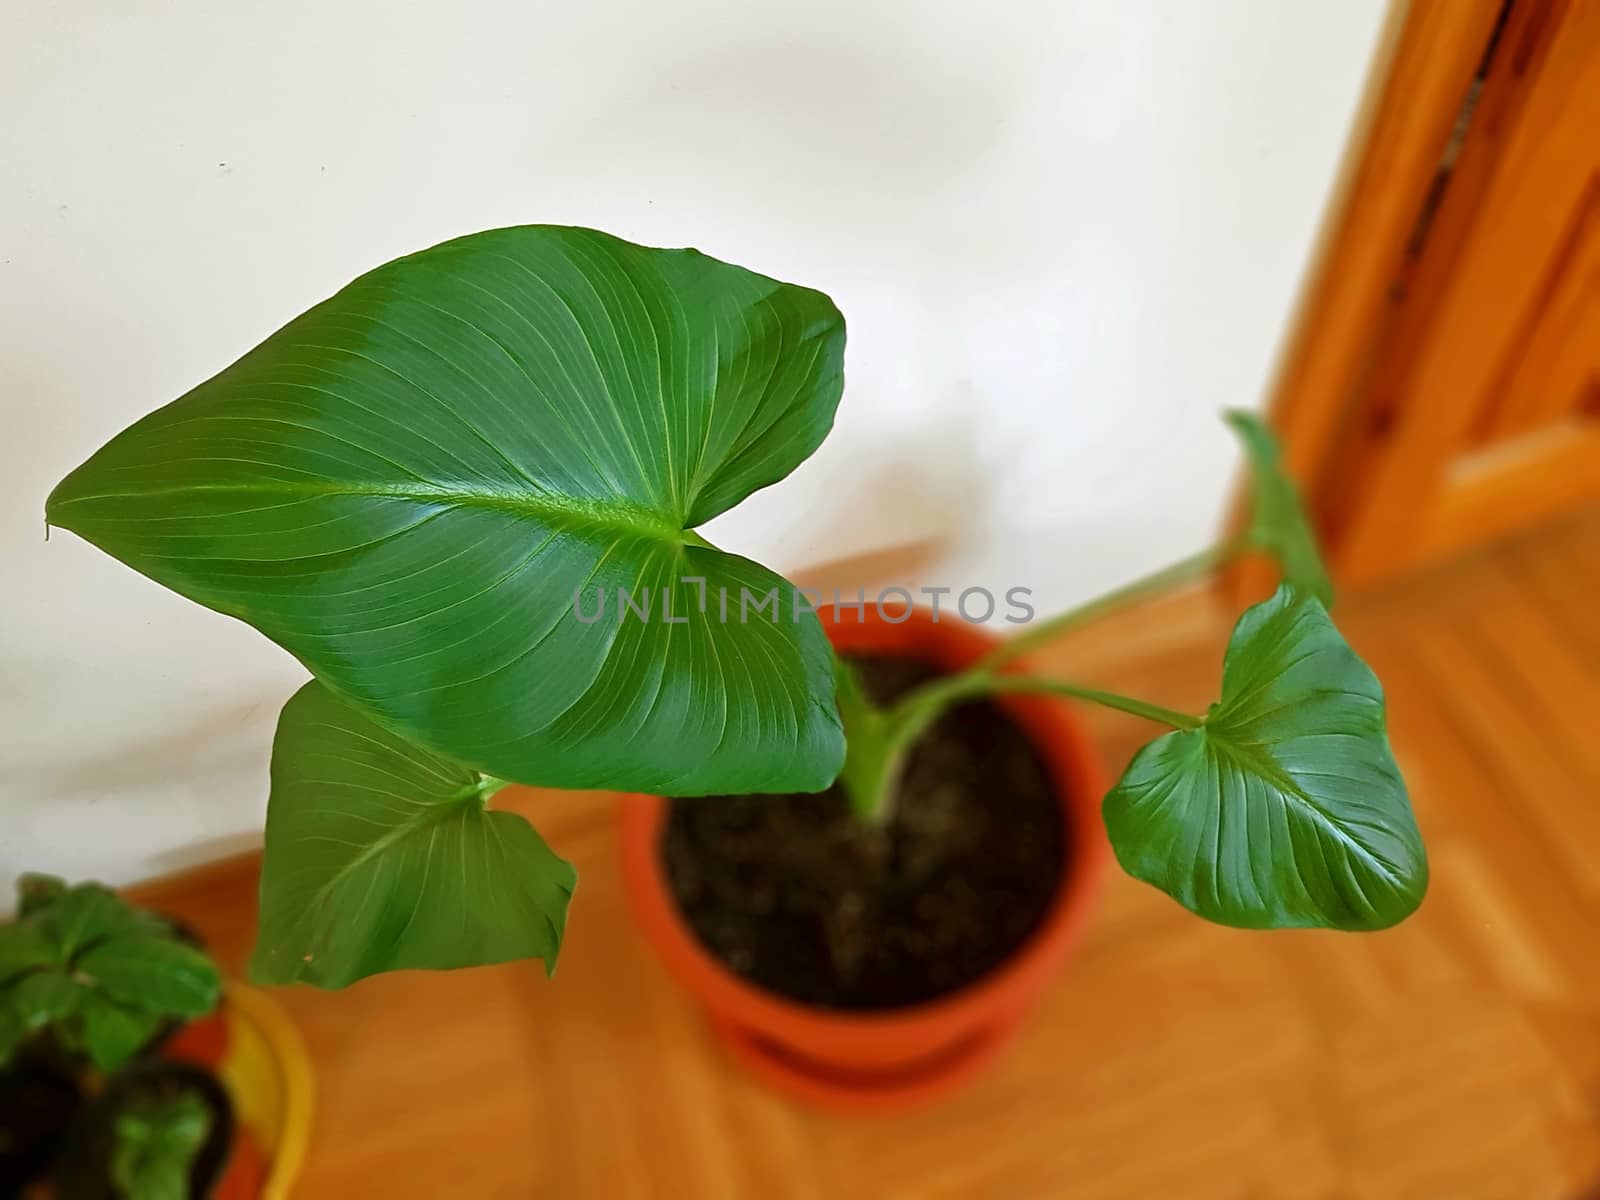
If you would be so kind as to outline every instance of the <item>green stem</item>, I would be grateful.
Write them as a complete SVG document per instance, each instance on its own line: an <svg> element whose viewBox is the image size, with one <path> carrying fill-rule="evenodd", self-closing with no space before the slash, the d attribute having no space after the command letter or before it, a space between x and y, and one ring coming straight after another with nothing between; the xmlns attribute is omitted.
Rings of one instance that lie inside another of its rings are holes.
<svg viewBox="0 0 1600 1200"><path fill-rule="evenodd" d="M1037 692L1084 700L1183 730L1198 728L1203 722L1202 718L1131 697L1066 681L1026 676L996 675L980 671L944 679L909 696L890 712L891 725L908 727L913 737L953 704L967 697L998 692Z"/></svg>
<svg viewBox="0 0 1600 1200"><path fill-rule="evenodd" d="M890 823L894 810L893 804L908 747L907 741L893 739L884 726L869 730L859 727L849 738L846 762L838 779L857 817L869 827L882 828Z"/></svg>
<svg viewBox="0 0 1600 1200"><path fill-rule="evenodd" d="M475 791L480 803L486 806L491 797L505 787L513 785L514 781L480 773L480 779Z"/></svg>
<svg viewBox="0 0 1600 1200"><path fill-rule="evenodd" d="M1124 695L1061 680L975 671L942 679L907 696L886 711L857 709L846 723L848 748L840 783L858 816L867 824L880 827L888 823L893 813L893 799L910 746L941 714L964 698L1000 692L1033 692L1084 700L1183 730L1199 728L1204 719Z"/></svg>
<svg viewBox="0 0 1600 1200"><path fill-rule="evenodd" d="M1230 560L1244 548L1243 539L1232 539L1215 545L1114 590L1085 604L1040 622L996 648L975 665L974 671L995 671L1036 647L1071 629L1090 623L1124 605L1205 575Z"/></svg>
<svg viewBox="0 0 1600 1200"><path fill-rule="evenodd" d="M1025 652L1075 627L1084 625L1123 605L1202 576L1228 561L1245 547L1243 539L1235 538L1211 547L1069 611L1042 622L1000 646L963 673L937 679L911 691L885 711L870 703L852 669L837 659L839 707L847 738L847 758L838 780L857 815L868 824L882 826L891 818L894 795L910 746L941 713L964 698L998 692L1034 692L1084 700L1183 730L1198 728L1204 719L1123 695L1070 682L999 673Z"/></svg>
<svg viewBox="0 0 1600 1200"><path fill-rule="evenodd" d="M847 744L846 759L839 777L839 783L858 818L870 826L883 827L892 817L892 798L904 755L890 740L888 713L871 702L854 666L835 656L836 696Z"/></svg>

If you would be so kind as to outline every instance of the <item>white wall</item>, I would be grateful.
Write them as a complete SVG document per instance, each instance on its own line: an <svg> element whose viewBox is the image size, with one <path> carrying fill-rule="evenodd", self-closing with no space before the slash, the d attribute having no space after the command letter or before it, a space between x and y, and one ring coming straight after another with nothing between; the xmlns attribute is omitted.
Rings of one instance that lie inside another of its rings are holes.
<svg viewBox="0 0 1600 1200"><path fill-rule="evenodd" d="M1216 530L1234 465L1216 410L1260 400L1383 21L1386 0L1063 0L758 3L747 0L234 1L6 0L0 14L0 522L0 880L24 867L125 881L249 843L259 832L272 723L302 672L255 632L167 593L65 533L43 542L42 502L51 484L116 430L220 368L288 318L380 261L469 230L528 221L592 224L649 244L686 245L833 293L850 321L847 393L834 439L792 479L716 524L713 539L785 569L912 538L942 537L948 549L932 580L1033 585L1043 607L1061 605L1198 547Z"/></svg>

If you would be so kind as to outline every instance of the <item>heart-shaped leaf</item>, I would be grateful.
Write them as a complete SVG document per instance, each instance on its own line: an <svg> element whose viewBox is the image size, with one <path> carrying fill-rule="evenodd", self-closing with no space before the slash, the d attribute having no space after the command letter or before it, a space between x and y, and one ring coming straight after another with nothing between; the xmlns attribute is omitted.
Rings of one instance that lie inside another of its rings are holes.
<svg viewBox="0 0 1600 1200"><path fill-rule="evenodd" d="M222 986L217 969L201 951L168 937L136 933L110 937L93 946L76 960L75 970L122 1005L166 1015L195 1018L208 1014L216 1007Z"/></svg>
<svg viewBox="0 0 1600 1200"><path fill-rule="evenodd" d="M118 435L56 487L46 516L179 593L249 622L294 654L332 689L439 751L501 777L568 787L611 787L674 794L822 789L844 758L827 639L783 579L688 532L756 490L786 477L826 436L842 387L843 320L827 297L684 250L649 250L591 230L530 226L474 234L381 266L290 323L224 371ZM654 601L648 620L619 614L618 588ZM742 592L777 595L776 617L740 607ZM577 595L586 614L611 601L600 620L577 619Z"/></svg>
<svg viewBox="0 0 1600 1200"><path fill-rule="evenodd" d="M1334 591L1296 485L1281 465L1281 450L1274 434L1251 412L1230 409L1224 416L1245 448L1251 471L1251 522L1246 535L1248 542L1276 558L1285 579L1301 592L1317 597L1327 609L1333 606Z"/></svg>
<svg viewBox="0 0 1600 1200"><path fill-rule="evenodd" d="M405 968L445 969L538 957L553 971L576 874L520 815L486 810L483 782L476 772L427 751L384 729L313 681L291 698L280 717L274 748L262 878L260 933L250 972L255 981L339 987L374 973Z"/></svg>
<svg viewBox="0 0 1600 1200"><path fill-rule="evenodd" d="M1128 873L1167 892L1190 910L1221 924L1253 928L1306 927L1369 930L1390 926L1416 910L1427 887L1428 869L1423 845L1387 739L1382 690L1374 675L1344 641L1319 601L1283 584L1273 597L1247 610L1235 629L1224 663L1222 695L1198 729L1168 733L1141 749L1103 804L1104 817L1116 855Z"/></svg>

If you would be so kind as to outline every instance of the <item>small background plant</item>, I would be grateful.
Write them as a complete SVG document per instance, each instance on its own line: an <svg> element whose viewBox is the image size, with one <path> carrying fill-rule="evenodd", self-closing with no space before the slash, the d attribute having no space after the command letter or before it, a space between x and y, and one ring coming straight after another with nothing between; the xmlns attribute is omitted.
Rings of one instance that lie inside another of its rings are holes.
<svg viewBox="0 0 1600 1200"><path fill-rule="evenodd" d="M131 1200L189 1200L189 1172L211 1129L214 1117L202 1098L194 1092L181 1092L170 1098L135 1102L116 1115L114 1125L115 1146L110 1173L119 1194Z"/></svg>
<svg viewBox="0 0 1600 1200"><path fill-rule="evenodd" d="M0 1130L0 1185L19 1188L40 1172L49 1176L58 1197L115 1195L130 1200L183 1200L190 1195L190 1168L212 1129L213 1110L201 1093L164 1079L154 1093L139 1060L166 1033L217 1008L221 981L212 961L160 916L129 906L109 890L93 882L71 886L50 876L28 875L19 882L18 916L0 927L0 1098L35 1096L41 1077L51 1085L36 1094L69 1097L55 1117L36 1128L20 1120L13 1130Z"/></svg>
<svg viewBox="0 0 1600 1200"><path fill-rule="evenodd" d="M161 917L129 906L106 887L91 882L70 887L55 877L28 874L19 883L18 918L0 927L0 1067L10 1060L31 1038L47 1038L104 1072L116 1070L153 1039L164 1025L206 1016L216 1008L221 984L214 964Z"/></svg>

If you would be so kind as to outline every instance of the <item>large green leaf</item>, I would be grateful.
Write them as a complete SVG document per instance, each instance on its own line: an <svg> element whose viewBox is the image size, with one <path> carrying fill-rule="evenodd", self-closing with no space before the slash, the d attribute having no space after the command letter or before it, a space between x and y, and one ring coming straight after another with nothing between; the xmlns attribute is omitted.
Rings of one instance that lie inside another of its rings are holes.
<svg viewBox="0 0 1600 1200"><path fill-rule="evenodd" d="M1427 887L1427 860L1404 787L1388 744L1381 687L1373 674L1343 640L1319 601L1283 584L1272 598L1247 610L1236 627L1224 663L1222 696L1197 730L1167 733L1141 750L1103 804L1104 817L1118 860L1131 875L1155 885L1201 916L1224 924L1254 928L1313 926L1365 931L1390 926L1416 909Z"/></svg>
<svg viewBox="0 0 1600 1200"><path fill-rule="evenodd" d="M173 939L152 934L135 933L109 937L87 951L76 960L75 970L114 1000L126 1006L167 1015L195 1018L209 1014L217 1005L221 986L219 973L208 957L198 950Z"/></svg>
<svg viewBox="0 0 1600 1200"><path fill-rule="evenodd" d="M1248 542L1276 558L1285 579L1302 592L1316 597L1329 609L1334 603L1334 590L1319 551L1317 541L1302 504L1298 487L1282 467L1280 447L1275 436L1257 416L1244 410L1230 410L1224 415L1245 448L1251 471L1251 520L1246 535Z"/></svg>
<svg viewBox="0 0 1600 1200"><path fill-rule="evenodd" d="M249 622L297 656L332 689L442 752L499 776L559 786L603 786L674 794L822 789L843 762L829 647L815 617L794 618L793 590L782 579L687 532L799 465L827 434L842 387L843 321L828 297L683 250L648 250L590 230L531 225L457 239L377 268L286 326L230 367L117 436L56 487L46 516L181 594ZM620 589L652 589L652 619L574 619L574 593L583 590L587 612ZM778 593L778 617L739 613L741 590ZM660 618L661 588L670 589L674 624ZM729 620L719 620L722 591L731 599Z"/></svg>
<svg viewBox="0 0 1600 1200"><path fill-rule="evenodd" d="M573 867L552 853L529 823L517 814L486 810L484 784L476 772L420 748L376 724L314 681L301 689L283 709L274 745L261 894L260 933L250 972L258 983L306 982L336 988L377 972L405 968L454 968L539 956L553 970L575 881Z"/></svg>

